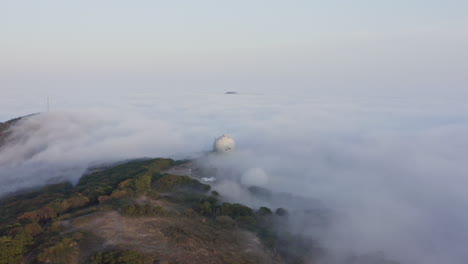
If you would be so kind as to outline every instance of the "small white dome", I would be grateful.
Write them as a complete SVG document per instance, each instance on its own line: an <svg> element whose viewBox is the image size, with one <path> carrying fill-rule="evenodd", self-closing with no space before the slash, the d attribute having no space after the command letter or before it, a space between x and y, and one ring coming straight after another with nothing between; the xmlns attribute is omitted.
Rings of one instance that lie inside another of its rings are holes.
<svg viewBox="0 0 468 264"><path fill-rule="evenodd" d="M216 139L213 145L213 151L219 153L227 153L235 151L235 143L233 139L230 136L226 135L222 135L222 136Z"/></svg>

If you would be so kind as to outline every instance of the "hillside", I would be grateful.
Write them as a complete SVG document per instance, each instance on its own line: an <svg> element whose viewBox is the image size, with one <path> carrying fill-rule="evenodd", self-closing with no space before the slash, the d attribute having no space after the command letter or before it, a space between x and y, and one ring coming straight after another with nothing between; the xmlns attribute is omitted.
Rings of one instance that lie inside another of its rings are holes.
<svg viewBox="0 0 468 264"><path fill-rule="evenodd" d="M97 171L82 177L75 187L68 183L57 184L2 199L0 203L0 263L204 263L301 263L301 256L283 249L284 242L274 232L273 225L285 220L286 215L281 208L275 213L265 207L255 210L243 205L223 202L222 195L210 190L210 186L201 183L187 176L162 173L178 163L168 159L153 159L149 160L137 160Z"/></svg>
<svg viewBox="0 0 468 264"><path fill-rule="evenodd" d="M21 119L22 118L17 118L4 122L5 123L0 122L0 148L4 143L9 134L9 128L15 123Z"/></svg>
<svg viewBox="0 0 468 264"><path fill-rule="evenodd" d="M5 122L0 122L0 149L7 141L7 139L11 132L10 128L24 118L34 115L36 114L32 114L30 115L29 115L12 119Z"/></svg>
<svg viewBox="0 0 468 264"><path fill-rule="evenodd" d="M376 264L398 264L378 252L361 255L347 254L338 258L328 249L323 248L320 241L315 241L315 233L303 234L304 227L312 225L321 233L332 221L332 214L319 200L298 196L291 193L277 193L263 188L242 186L249 199L244 201L257 206L253 208L235 202L237 198L226 198L208 185L196 180L223 175L216 168L200 166L199 160L175 161L171 159L158 158L134 160L106 167L93 167L74 184L63 182L39 188L20 191L0 199L0 264L13 263L65 263L69 264L92 263L96 264L123 263L271 263ZM20 138L9 136L11 129L23 118L18 118L0 124L0 144L14 142ZM266 204L285 208L274 208L260 207ZM9 174L0 175L0 180L4 180ZM37 176L32 169L30 177Z"/></svg>

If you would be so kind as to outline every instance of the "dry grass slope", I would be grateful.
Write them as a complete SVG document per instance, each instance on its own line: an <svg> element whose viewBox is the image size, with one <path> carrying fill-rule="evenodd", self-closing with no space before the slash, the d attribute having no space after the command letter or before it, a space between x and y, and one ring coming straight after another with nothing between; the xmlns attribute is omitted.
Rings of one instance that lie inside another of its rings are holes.
<svg viewBox="0 0 468 264"><path fill-rule="evenodd" d="M256 263L281 263L280 258L274 255L269 249L265 248L259 240L253 233L236 228L228 229L219 226L203 217L141 217L135 218L122 216L115 210L94 215L81 217L74 220L72 224L73 228L89 232L104 239L103 249L106 247L124 249L138 250L155 260L165 260L171 263Z"/></svg>

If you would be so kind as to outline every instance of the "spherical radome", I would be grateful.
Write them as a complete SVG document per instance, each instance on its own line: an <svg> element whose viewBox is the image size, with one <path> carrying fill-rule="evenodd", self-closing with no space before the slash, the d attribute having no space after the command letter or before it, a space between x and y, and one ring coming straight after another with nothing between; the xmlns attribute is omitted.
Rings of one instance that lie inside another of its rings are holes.
<svg viewBox="0 0 468 264"><path fill-rule="evenodd" d="M222 136L216 139L213 146L213 151L219 153L227 153L235 151L235 143L233 139L230 136L226 135L222 135Z"/></svg>

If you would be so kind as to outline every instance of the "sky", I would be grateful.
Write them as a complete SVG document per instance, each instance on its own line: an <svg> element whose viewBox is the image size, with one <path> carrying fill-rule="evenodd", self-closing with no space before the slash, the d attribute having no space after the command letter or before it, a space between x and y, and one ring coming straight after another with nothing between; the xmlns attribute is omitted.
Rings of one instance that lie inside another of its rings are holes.
<svg viewBox="0 0 468 264"><path fill-rule="evenodd" d="M251 168L263 169L269 180L264 188L318 200L337 216L329 228L318 231L308 224L314 221L307 217L295 217L290 229L315 238L337 255L346 253L361 254L381 252L402 263L467 263L466 249L461 246L468 244L466 179L468 116L468 15L468 2L452 0L336 1L83 1L0 1L0 122L19 116L46 111L46 101L50 98L50 112L28 118L13 130L14 135L22 140L0 149L0 195L27 187L43 185L62 178L76 182L88 166L138 157L197 157L210 150L214 138L224 133L232 134L238 146L238 154L229 160L214 160L207 163L235 172L217 185L227 198L256 206L260 204L249 200L238 179ZM224 95L228 91L238 91L236 95Z"/></svg>
<svg viewBox="0 0 468 264"><path fill-rule="evenodd" d="M139 89L149 89L155 92L197 90L238 90L249 91L266 89L280 91L286 86L295 91L337 95L371 94L430 95L459 97L460 93L466 95L468 58L468 3L462 0L356 1L172 1L62 1L46 0L42 1L1 1L0 16L0 84L3 100L16 101L19 97L27 101L32 110L41 111L47 93L62 103L65 97L77 97L84 102L95 93L110 94L118 91L135 92ZM1 121L13 116L14 112L2 108ZM15 112L21 112L17 106Z"/></svg>

